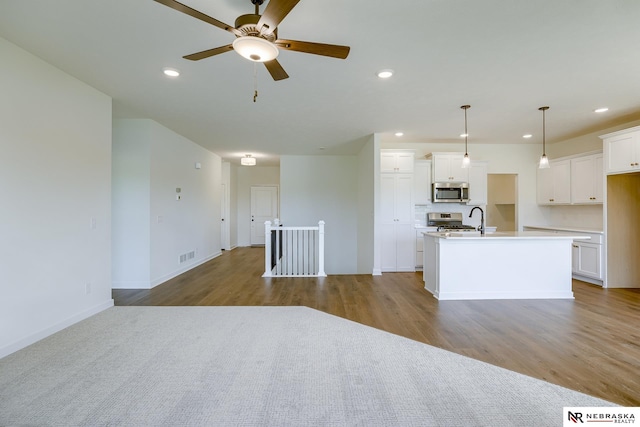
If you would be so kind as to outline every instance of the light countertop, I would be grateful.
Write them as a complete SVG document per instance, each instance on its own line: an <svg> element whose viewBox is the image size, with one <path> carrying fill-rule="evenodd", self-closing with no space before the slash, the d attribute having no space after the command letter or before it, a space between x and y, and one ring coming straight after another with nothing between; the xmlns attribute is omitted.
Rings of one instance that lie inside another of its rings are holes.
<svg viewBox="0 0 640 427"><path fill-rule="evenodd" d="M594 229L576 228L560 226L546 226L526 225L525 228L533 228L543 230L565 231L567 232L590 233L603 234L603 230Z"/></svg>
<svg viewBox="0 0 640 427"><path fill-rule="evenodd" d="M591 239L588 235L563 234L546 232L530 231L524 231L522 232L499 232L489 233L482 235L475 233L436 232L425 232L422 234L435 238L455 240L557 240L566 239L570 240L579 239Z"/></svg>

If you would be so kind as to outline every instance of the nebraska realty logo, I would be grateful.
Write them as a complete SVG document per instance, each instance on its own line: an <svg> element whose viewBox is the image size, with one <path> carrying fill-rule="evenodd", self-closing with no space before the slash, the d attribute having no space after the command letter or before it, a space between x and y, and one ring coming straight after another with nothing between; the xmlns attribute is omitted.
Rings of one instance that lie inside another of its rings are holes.
<svg viewBox="0 0 640 427"><path fill-rule="evenodd" d="M595 423L602 424L635 424L640 417L640 407L563 407L563 427L572 426L583 424Z"/></svg>

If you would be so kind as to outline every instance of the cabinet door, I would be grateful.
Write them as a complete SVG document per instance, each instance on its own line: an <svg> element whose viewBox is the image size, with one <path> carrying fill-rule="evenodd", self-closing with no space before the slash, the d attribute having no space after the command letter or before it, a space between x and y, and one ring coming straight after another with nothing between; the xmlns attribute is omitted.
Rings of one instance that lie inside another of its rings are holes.
<svg viewBox="0 0 640 427"><path fill-rule="evenodd" d="M553 202L560 204L569 204L571 201L571 176L570 171L571 164L569 160L562 160L564 161L550 162L553 179Z"/></svg>
<svg viewBox="0 0 640 427"><path fill-rule="evenodd" d="M602 203L603 194L602 190L603 186L602 155L595 155L576 158L571 160L571 202L575 204L579 204Z"/></svg>
<svg viewBox="0 0 640 427"><path fill-rule="evenodd" d="M451 155L450 160L450 173L452 178L451 180L455 182L469 182L469 168L462 168L462 163L464 155L461 153Z"/></svg>
<svg viewBox="0 0 640 427"><path fill-rule="evenodd" d="M396 271L415 271L416 241L414 224L396 224Z"/></svg>
<svg viewBox="0 0 640 427"><path fill-rule="evenodd" d="M414 169L414 153L397 153L396 158L396 171L400 173L413 173Z"/></svg>
<svg viewBox="0 0 640 427"><path fill-rule="evenodd" d="M638 143L638 132L633 132L628 134L616 136L605 140L605 145L607 152L607 156L608 160L607 165L607 173L631 171L639 170L636 155L636 146Z"/></svg>
<svg viewBox="0 0 640 427"><path fill-rule="evenodd" d="M381 255L381 271L386 272L391 272L396 271L396 262L397 254L396 245L396 224L392 222L391 223L381 224L380 227Z"/></svg>
<svg viewBox="0 0 640 427"><path fill-rule="evenodd" d="M431 203L431 161L416 161L414 167L414 202L417 206Z"/></svg>
<svg viewBox="0 0 640 427"><path fill-rule="evenodd" d="M572 273L577 274L579 269L578 266L579 266L580 250L580 246L576 242L572 242Z"/></svg>
<svg viewBox="0 0 640 427"><path fill-rule="evenodd" d="M395 213L395 174L381 174L380 179L380 195L381 199L380 210L380 215L381 223L394 223L396 218Z"/></svg>
<svg viewBox="0 0 640 427"><path fill-rule="evenodd" d="M380 155L380 172L385 173L413 173L414 167L414 153L410 152L396 152L381 150Z"/></svg>
<svg viewBox="0 0 640 427"><path fill-rule="evenodd" d="M553 174L551 168L547 169L537 169L537 203L543 205L547 204L551 204L554 202L553 185Z"/></svg>
<svg viewBox="0 0 640 427"><path fill-rule="evenodd" d="M594 185L594 198L596 203L603 203L604 199L603 184L604 186L604 171L603 166L604 162L603 158L603 154L598 154L593 156L593 163L594 169L593 175L595 180Z"/></svg>
<svg viewBox="0 0 640 427"><path fill-rule="evenodd" d="M395 172L396 168L396 154L388 152L381 151L380 158L380 172L385 173L391 173Z"/></svg>
<svg viewBox="0 0 640 427"><path fill-rule="evenodd" d="M413 185L413 175L395 175L395 219L400 223L413 225L414 212L412 199Z"/></svg>
<svg viewBox="0 0 640 427"><path fill-rule="evenodd" d="M599 279L602 279L601 274L600 262L601 258L601 245L586 243L573 243L579 245L579 251L576 274L582 275Z"/></svg>
<svg viewBox="0 0 640 427"><path fill-rule="evenodd" d="M432 168L433 176L433 182L446 182L451 179L450 168L450 157L446 155L434 155L433 158Z"/></svg>
<svg viewBox="0 0 640 427"><path fill-rule="evenodd" d="M487 172L488 166L486 162L472 162L468 169L469 179L469 199L468 205L478 206L487 204Z"/></svg>
<svg viewBox="0 0 640 427"><path fill-rule="evenodd" d="M434 154L432 167L433 171L433 182L468 182L468 168L462 168L463 153L451 153L449 154Z"/></svg>

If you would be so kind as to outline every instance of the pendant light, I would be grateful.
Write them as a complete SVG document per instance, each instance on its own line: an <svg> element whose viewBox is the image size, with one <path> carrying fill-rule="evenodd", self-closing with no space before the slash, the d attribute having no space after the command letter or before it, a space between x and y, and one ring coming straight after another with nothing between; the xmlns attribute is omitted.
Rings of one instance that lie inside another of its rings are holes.
<svg viewBox="0 0 640 427"><path fill-rule="evenodd" d="M543 139L543 152L540 158L538 168L543 169L550 168L549 161L546 155L546 150L545 152L546 146L546 132L545 113L549 108L548 106L544 106L539 108L540 111L542 111L543 119L542 123L543 123L542 135Z"/></svg>
<svg viewBox="0 0 640 427"><path fill-rule="evenodd" d="M468 153L468 141L467 120L467 111L470 107L470 105L464 105L460 107L460 108L464 110L465 124L464 139L465 137L465 153L462 162L462 168L468 168L470 164L470 159Z"/></svg>

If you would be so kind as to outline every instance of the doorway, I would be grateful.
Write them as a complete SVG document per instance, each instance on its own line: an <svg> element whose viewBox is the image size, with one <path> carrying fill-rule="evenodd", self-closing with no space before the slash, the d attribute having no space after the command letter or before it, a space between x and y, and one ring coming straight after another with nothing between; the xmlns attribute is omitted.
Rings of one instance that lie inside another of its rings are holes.
<svg viewBox="0 0 640 427"><path fill-rule="evenodd" d="M221 238L221 250L226 250L230 249L230 241L229 237L230 231L230 227L229 223L227 219L228 216L227 211L227 204L228 198L226 184L222 182L221 193L221 232L220 234Z"/></svg>
<svg viewBox="0 0 640 427"><path fill-rule="evenodd" d="M498 231L518 231L517 214L517 174L488 174L487 179L487 188L488 192L487 197L487 224L496 227Z"/></svg>
<svg viewBox="0 0 640 427"><path fill-rule="evenodd" d="M265 243L265 228L264 223L267 221L274 221L278 216L278 186L251 186L251 220L250 224L251 230L251 235L250 240L251 246L263 246Z"/></svg>

